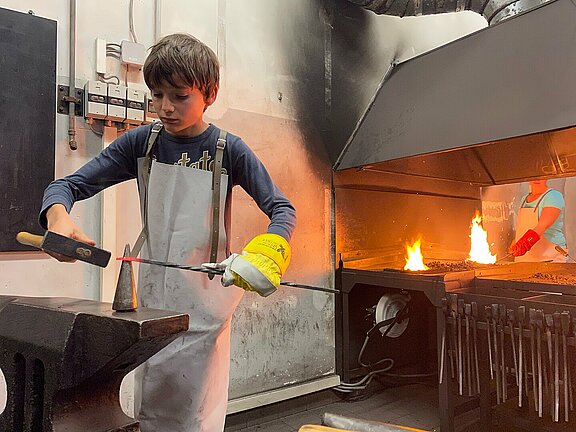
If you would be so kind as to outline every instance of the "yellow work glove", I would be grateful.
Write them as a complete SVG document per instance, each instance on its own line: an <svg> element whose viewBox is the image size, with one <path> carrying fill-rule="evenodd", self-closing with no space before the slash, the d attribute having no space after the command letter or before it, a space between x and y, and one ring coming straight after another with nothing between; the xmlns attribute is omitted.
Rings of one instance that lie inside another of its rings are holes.
<svg viewBox="0 0 576 432"><path fill-rule="evenodd" d="M257 236L246 245L241 254L233 254L218 265L219 269L224 269L222 284L226 286L235 285L249 291L255 291L262 296L267 296L275 292L280 283L281 278L290 261L291 252L290 245L282 236L275 234L263 234Z"/></svg>

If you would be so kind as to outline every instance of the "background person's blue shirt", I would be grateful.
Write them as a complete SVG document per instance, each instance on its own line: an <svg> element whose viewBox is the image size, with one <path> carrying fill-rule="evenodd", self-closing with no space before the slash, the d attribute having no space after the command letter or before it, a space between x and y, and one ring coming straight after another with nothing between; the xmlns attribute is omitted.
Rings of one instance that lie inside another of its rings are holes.
<svg viewBox="0 0 576 432"><path fill-rule="evenodd" d="M540 197L534 201L530 202L525 201L528 195L524 196L522 201L523 203L522 208L529 208L534 209L538 203L538 218L539 220L543 207L552 207L560 209L560 213L558 217L555 221L543 234L544 237L551 242L564 248L566 248L566 239L563 231L564 227L564 214L565 202L562 193L554 189L550 189L540 202Z"/></svg>

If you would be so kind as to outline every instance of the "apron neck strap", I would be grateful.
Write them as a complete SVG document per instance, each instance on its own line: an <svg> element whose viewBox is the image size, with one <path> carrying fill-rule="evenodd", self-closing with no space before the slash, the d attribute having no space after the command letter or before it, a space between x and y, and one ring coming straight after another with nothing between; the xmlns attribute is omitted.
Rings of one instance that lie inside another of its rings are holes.
<svg viewBox="0 0 576 432"><path fill-rule="evenodd" d="M552 189L547 189L539 198L534 208L534 210L535 212L538 208L545 195L549 193ZM524 207L524 204L527 203L527 199L529 195L529 193L524 199L520 207Z"/></svg>
<svg viewBox="0 0 576 432"><path fill-rule="evenodd" d="M212 219L211 242L210 262L217 262L217 257L219 238L220 206L221 173L222 169L223 154L226 146L227 131L221 129L216 145L214 166L212 180ZM212 279L215 274L209 274L209 278Z"/></svg>
<svg viewBox="0 0 576 432"><path fill-rule="evenodd" d="M147 192L151 168L153 151L159 135L163 128L163 124L160 122L155 122L152 127L148 140L144 163L143 164L143 171L142 176L144 180L142 187L144 187L143 220L143 227L138 237L130 254L131 257L137 257L148 235L147 212L147 202L148 194Z"/></svg>

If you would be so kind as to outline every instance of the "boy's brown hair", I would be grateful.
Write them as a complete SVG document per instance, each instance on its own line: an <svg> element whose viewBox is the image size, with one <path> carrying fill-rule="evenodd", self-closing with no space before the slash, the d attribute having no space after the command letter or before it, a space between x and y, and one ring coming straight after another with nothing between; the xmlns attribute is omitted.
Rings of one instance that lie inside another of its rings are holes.
<svg viewBox="0 0 576 432"><path fill-rule="evenodd" d="M197 87L202 93L205 99L210 97L219 84L219 62L217 56L208 46L189 34L179 33L165 36L152 47L144 65L143 71L145 82L150 89L158 88L164 81L175 87L184 85Z"/></svg>

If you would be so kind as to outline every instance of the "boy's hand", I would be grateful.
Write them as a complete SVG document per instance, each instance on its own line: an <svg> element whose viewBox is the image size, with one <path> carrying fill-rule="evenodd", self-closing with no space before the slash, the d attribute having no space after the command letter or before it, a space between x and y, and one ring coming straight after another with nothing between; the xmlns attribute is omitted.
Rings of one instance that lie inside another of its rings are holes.
<svg viewBox="0 0 576 432"><path fill-rule="evenodd" d="M59 204L55 204L46 211L47 225L48 230L76 240L95 246L96 242L89 237L75 224L63 205ZM52 252L45 252L61 262L74 262L77 260Z"/></svg>
<svg viewBox="0 0 576 432"><path fill-rule="evenodd" d="M234 285L250 291L255 291L262 296L267 296L275 292L279 284L280 280L290 261L290 246L284 238L275 234L264 234L256 237L247 244L241 255L233 254L217 266L225 272L222 278L222 285L227 286Z"/></svg>

